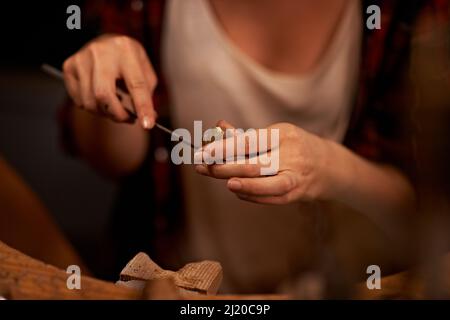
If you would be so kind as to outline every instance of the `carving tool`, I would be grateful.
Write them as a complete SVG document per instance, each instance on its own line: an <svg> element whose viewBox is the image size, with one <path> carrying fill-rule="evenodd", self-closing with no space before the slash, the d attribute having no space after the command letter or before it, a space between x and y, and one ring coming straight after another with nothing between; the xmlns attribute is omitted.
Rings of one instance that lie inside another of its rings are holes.
<svg viewBox="0 0 450 320"><path fill-rule="evenodd" d="M132 118L137 118L136 112L130 95L119 88L116 88L116 94L119 99L124 107L124 108L129 114ZM62 71L48 64L42 64L41 69L46 73L54 78L64 82L64 77ZM162 125L156 122L154 126L161 130L183 142L195 149L197 148L190 142L182 139L184 138L180 136L173 131Z"/></svg>

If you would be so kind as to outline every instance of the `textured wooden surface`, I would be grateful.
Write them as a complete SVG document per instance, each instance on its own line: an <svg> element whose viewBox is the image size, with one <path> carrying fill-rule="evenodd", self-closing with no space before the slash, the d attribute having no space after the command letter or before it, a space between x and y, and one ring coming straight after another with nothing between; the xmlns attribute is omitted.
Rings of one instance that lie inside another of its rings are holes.
<svg viewBox="0 0 450 320"><path fill-rule="evenodd" d="M87 276L82 276L81 286L81 290L69 290L66 283L69 275L64 271L31 258L11 248L0 242L0 294L8 299L136 299L140 297L140 292L127 288L116 286L111 283L91 278Z"/></svg>
<svg viewBox="0 0 450 320"><path fill-rule="evenodd" d="M8 299L54 299L58 300L73 299L101 300L110 299L212 299L285 299L285 296L272 295L268 296L262 295L232 295L216 296L192 293L187 291L182 292L174 290L175 284L169 279L159 279L145 282L144 289L134 289L123 285L119 285L85 276L81 276L81 290L69 290L66 283L69 275L65 271L31 258L18 251L11 248L0 241L0 295Z"/></svg>
<svg viewBox="0 0 450 320"><path fill-rule="evenodd" d="M233 299L244 300L248 299L267 300L290 299L289 295L217 295L193 294L187 291L180 293L172 278L163 278L144 282L140 289L115 284L99 280L86 276L82 276L81 290L68 290L66 283L68 275L65 271L33 259L15 250L0 242L0 295L10 299L144 299L195 299L226 300ZM433 294L439 293L439 297L450 297L450 255L446 255L430 272L430 269L423 268L382 278L382 290L368 290L365 283L356 285L353 298L358 299L412 299L433 298ZM437 271L438 276L433 287L429 287L421 274L430 274L436 276Z"/></svg>
<svg viewBox="0 0 450 320"><path fill-rule="evenodd" d="M385 299L450 299L450 254L448 254L428 265L423 265L414 269L385 277L381 279L381 290L368 290L366 283L362 283L355 286L355 299L362 299L378 300Z"/></svg>

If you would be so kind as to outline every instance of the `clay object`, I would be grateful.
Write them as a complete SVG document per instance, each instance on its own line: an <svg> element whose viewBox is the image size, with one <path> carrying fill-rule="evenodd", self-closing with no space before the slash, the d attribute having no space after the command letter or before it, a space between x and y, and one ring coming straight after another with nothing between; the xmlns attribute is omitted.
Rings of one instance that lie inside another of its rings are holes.
<svg viewBox="0 0 450 320"><path fill-rule="evenodd" d="M124 268L120 274L120 282L127 282L133 280L139 280L143 281L172 278L175 285L178 288L207 295L213 295L217 293L222 279L222 268L220 263L212 261L206 261L191 263L186 265L178 271L173 271L165 270L160 267L146 254L141 252L136 255Z"/></svg>

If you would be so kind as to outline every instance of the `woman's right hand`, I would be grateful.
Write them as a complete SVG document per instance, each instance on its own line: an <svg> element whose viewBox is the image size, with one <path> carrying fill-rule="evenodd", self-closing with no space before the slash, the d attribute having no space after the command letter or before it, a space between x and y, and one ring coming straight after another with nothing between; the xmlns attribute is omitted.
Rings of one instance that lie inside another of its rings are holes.
<svg viewBox="0 0 450 320"><path fill-rule="evenodd" d="M116 80L123 80L134 104L138 119L144 128L149 129L153 127L157 116L153 106L152 95L157 83L156 75L144 49L140 43L129 37L121 35L105 35L93 40L65 61L63 65L64 78L67 90L76 105L91 112L105 115L118 122L125 122L130 121L130 115L123 106L116 94Z"/></svg>

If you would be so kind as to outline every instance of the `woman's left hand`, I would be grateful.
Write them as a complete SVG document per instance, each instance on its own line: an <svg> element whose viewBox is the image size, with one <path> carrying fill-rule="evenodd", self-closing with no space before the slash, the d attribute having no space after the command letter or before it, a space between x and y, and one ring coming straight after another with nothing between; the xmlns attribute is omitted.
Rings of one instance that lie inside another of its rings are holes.
<svg viewBox="0 0 450 320"><path fill-rule="evenodd" d="M269 176L261 176L261 170L264 166L259 160L257 164L250 164L247 159L245 165L226 161L222 164L203 164L195 166L196 171L200 174L220 179L228 179L227 187L242 200L265 204L285 204L297 201L324 200L328 198L331 189L329 175L331 153L330 142L289 123L277 123L267 128L270 134L270 129L279 129L278 155L279 165L277 174ZM210 155L209 151L215 148L223 148L223 154L226 155L226 139L217 141L209 144L200 151L204 159ZM218 125L223 129L231 129L232 127L224 121L220 121ZM244 152L248 155L249 149L253 150L247 145L249 140L245 140L246 146ZM258 150L259 155L267 150ZM269 147L268 154L269 158L272 151ZM237 154L238 157L245 154ZM235 139L235 137L227 138L228 139Z"/></svg>

